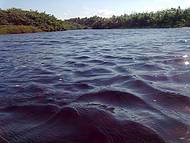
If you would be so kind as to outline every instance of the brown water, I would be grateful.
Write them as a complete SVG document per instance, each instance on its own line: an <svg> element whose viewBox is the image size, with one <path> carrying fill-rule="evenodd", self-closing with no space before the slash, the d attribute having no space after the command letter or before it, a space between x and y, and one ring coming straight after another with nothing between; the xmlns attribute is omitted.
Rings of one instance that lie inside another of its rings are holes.
<svg viewBox="0 0 190 143"><path fill-rule="evenodd" d="M26 34L20 35L8 35L0 36L0 143L106 143L190 143L190 48L190 29L186 28L180 29L151 29L117 30L88 30L47 33Z"/></svg>

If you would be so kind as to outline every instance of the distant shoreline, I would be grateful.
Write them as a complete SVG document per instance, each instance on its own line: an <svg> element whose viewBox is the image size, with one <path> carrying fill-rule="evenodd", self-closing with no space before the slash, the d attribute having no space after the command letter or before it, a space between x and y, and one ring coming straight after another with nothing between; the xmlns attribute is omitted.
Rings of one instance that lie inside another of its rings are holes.
<svg viewBox="0 0 190 143"><path fill-rule="evenodd" d="M95 16L87 18L74 18L66 20L62 20L58 19L54 16L43 12L34 11L30 10L30 11L14 8L9 9L5 10L0 9L0 34L20 34L25 33L48 32L52 32L69 30L92 29L141 29L164 28L179 28L190 27L190 8L186 9L181 9L179 6L177 9L173 8L165 10L155 12L141 13L136 13L128 15L126 14L119 16L113 16L109 18L106 18Z"/></svg>
<svg viewBox="0 0 190 143"><path fill-rule="evenodd" d="M2 30L1 26L2 27L1 25L0 28L0 35L5 35L20 34L18 35L23 34L37 33L41 33L46 32L44 33L48 32L46 33L55 32L63 32L61 31L51 31L49 32L45 31L41 31L41 30L36 28L36 27L27 26L19 25L21 26L15 25L17 26L13 25L9 25L6 27L5 25L5 28L2 28L7 30ZM64 31L80 30L120 30L135 29L171 29L180 28L178 29L186 28L190 28L190 27L177 27L161 28L163 27L151 28L152 27L148 28L147 27L145 28L119 28L105 29L107 28L103 29L94 29L90 28L86 29L79 29L63 30Z"/></svg>
<svg viewBox="0 0 190 143"><path fill-rule="evenodd" d="M119 16L112 15L114 16L107 18L97 16L82 18L79 17L66 20L68 22L83 25L89 28L96 29L114 29L143 28L175 28L186 27L190 27L190 8L185 9L181 9L179 6L177 9L175 8L168 9L160 11L154 12L135 13L131 14L126 14Z"/></svg>
<svg viewBox="0 0 190 143"><path fill-rule="evenodd" d="M41 32L43 31L39 29L39 28L31 26L16 25L3 25L1 26L0 27L0 33L1 35L10 34L16 34L31 33Z"/></svg>

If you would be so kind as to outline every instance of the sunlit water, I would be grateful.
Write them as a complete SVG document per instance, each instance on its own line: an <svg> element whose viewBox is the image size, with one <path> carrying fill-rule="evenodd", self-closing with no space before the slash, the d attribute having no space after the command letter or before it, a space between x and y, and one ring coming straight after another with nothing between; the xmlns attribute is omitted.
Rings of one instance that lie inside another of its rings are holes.
<svg viewBox="0 0 190 143"><path fill-rule="evenodd" d="M180 29L152 29L118 30L88 30L45 33L26 34L20 35L4 35L0 36L0 142L21 143L165 143L190 143L190 29L186 28Z"/></svg>

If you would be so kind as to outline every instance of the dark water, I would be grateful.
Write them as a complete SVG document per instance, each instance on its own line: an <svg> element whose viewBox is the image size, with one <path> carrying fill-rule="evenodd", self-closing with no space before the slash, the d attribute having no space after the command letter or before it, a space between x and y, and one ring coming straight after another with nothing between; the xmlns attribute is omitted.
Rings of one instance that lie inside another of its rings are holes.
<svg viewBox="0 0 190 143"><path fill-rule="evenodd" d="M15 35L0 36L0 143L110 143L190 143L190 48L190 29L185 28L181 29L114 30L97 30L69 31L64 32Z"/></svg>

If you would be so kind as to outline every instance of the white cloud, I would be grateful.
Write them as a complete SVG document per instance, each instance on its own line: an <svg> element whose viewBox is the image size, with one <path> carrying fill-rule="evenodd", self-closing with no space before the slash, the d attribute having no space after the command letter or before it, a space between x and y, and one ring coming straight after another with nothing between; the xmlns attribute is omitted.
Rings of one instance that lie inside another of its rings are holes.
<svg viewBox="0 0 190 143"><path fill-rule="evenodd" d="M96 14L97 16L106 17L110 17L114 15L115 13L116 15L116 13L110 10L106 9L102 9L98 10Z"/></svg>
<svg viewBox="0 0 190 143"><path fill-rule="evenodd" d="M105 8L105 9L94 8L84 7L83 6L82 15L80 16L84 17L88 16L87 17L96 15L97 16L106 17L110 17L118 13L115 12L115 11L108 9Z"/></svg>

